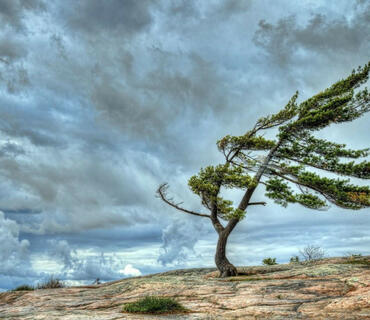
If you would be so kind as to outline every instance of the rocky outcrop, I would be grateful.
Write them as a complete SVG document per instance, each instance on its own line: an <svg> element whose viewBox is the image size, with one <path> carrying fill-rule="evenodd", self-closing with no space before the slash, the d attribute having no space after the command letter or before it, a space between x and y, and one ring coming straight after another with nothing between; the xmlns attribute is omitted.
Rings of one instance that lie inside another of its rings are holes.
<svg viewBox="0 0 370 320"><path fill-rule="evenodd" d="M342 319L370 319L370 257L362 257L354 259L342 258L327 259L311 264L293 264L262 267L253 267L237 268L241 275L225 279L218 278L214 269L193 269L172 271L165 273L127 279L98 285L57 289L9 292L0 294L0 319L152 319ZM121 312L123 303L134 301L146 295L157 295L177 298L191 313L161 316L125 314Z"/></svg>

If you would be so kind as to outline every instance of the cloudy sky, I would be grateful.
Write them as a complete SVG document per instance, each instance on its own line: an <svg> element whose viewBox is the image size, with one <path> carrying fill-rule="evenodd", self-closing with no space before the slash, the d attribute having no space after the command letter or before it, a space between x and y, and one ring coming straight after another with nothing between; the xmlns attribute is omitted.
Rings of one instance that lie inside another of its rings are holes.
<svg viewBox="0 0 370 320"><path fill-rule="evenodd" d="M70 283L90 283L98 277L103 281L179 268L212 266L217 237L208 220L185 215L166 206L154 196L159 183L169 182L173 196L195 211L201 206L198 200L188 189L186 180L202 167L222 161L214 142L226 134L241 135L253 125L257 118L281 109L297 89L300 93L300 102L369 61L370 43L370 1L270 0L108 0L54 1L32 0L0 0L0 170L0 290L7 290L23 283L33 284L53 274ZM333 207L325 212L316 212L294 205L284 209L269 201L267 207L253 207L231 235L228 248L230 260L237 265L261 264L263 258L270 256L282 264L308 244L320 245L329 256L343 255L349 252L370 254L369 209L353 212ZM338 142L345 142L353 148L368 148L368 118L364 117L355 122L326 129L321 135ZM255 201L264 200L262 188L256 195Z"/></svg>

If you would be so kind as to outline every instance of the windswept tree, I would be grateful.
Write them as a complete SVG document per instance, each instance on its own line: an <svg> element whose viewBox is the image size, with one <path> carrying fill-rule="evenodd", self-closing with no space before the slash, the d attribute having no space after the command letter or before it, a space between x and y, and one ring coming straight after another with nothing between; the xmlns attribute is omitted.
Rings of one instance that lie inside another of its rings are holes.
<svg viewBox="0 0 370 320"><path fill-rule="evenodd" d="M251 206L267 204L252 199L257 187L262 184L265 189L265 195L284 207L291 203L296 203L308 208L316 210L326 209L330 203L342 208L356 210L370 206L370 187L352 184L350 178L369 179L370 166L368 161L358 159L368 157L369 149L356 150L348 149L346 145L315 137L314 133L333 124L349 122L358 118L370 110L370 94L365 86L361 87L368 79L370 63L360 67L345 79L337 82L330 87L307 100L297 104L298 93L294 94L285 107L278 113L259 119L251 130L240 136L227 135L217 142L218 149L225 156L225 162L219 165L202 168L198 174L191 177L188 182L189 187L200 199L207 213L197 212L183 208L181 204L176 202L167 195L168 184L162 184L157 191L159 196L164 202L178 210L195 216L210 219L219 237L216 250L215 261L221 277L237 275L237 270L226 257L226 246L229 235L235 227L245 216ZM242 189L244 193L238 205L234 207L232 201L225 199L221 196L222 188L233 188ZM274 140L264 138L263 132L273 128L278 129ZM337 176L344 176L349 178L332 177Z"/></svg>

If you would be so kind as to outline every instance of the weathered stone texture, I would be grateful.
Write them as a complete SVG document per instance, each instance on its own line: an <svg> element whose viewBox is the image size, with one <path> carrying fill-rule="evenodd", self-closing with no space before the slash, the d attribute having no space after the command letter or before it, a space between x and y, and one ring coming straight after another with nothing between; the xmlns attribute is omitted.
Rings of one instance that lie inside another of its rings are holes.
<svg viewBox="0 0 370 320"><path fill-rule="evenodd" d="M357 261L342 258L326 259L314 264L294 264L265 267L252 267L238 268L244 275L226 279L216 278L216 272L211 269L199 269L179 270L166 273L128 279L92 286L42 290L9 292L0 294L0 319L103 319L256 319L339 319L343 320L370 319L370 257L365 257ZM193 312L187 314L167 315L163 316L123 314L121 310L124 303L133 301L147 295L157 295L173 297Z"/></svg>

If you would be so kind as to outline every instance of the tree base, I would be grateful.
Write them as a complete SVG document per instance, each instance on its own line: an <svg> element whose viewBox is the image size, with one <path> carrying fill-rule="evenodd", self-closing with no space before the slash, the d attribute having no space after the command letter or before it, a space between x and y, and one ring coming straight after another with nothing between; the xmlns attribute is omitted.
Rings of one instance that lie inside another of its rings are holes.
<svg viewBox="0 0 370 320"><path fill-rule="evenodd" d="M225 266L220 270L220 277L223 278L227 277L236 276L238 275L237 269L231 264Z"/></svg>

